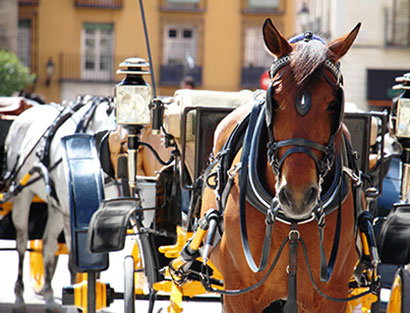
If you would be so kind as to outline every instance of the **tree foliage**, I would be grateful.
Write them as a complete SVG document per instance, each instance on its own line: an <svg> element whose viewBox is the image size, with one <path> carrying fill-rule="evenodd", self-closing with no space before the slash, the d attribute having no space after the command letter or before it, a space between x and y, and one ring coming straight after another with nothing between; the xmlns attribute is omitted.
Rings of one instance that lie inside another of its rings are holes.
<svg viewBox="0 0 410 313"><path fill-rule="evenodd" d="M16 55L13 53L2 50L0 50L0 96L11 96L13 92L17 91L18 92L22 90L33 82L35 78L35 75L30 73L30 69L22 64Z"/></svg>

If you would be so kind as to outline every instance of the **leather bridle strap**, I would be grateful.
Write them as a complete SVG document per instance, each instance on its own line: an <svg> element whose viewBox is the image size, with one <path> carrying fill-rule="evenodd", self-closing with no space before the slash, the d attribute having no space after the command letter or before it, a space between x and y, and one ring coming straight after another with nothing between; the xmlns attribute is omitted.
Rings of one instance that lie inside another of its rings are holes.
<svg viewBox="0 0 410 313"><path fill-rule="evenodd" d="M318 170L319 176L324 177L332 165L334 156L332 154L334 142L334 136L332 135L326 145L324 145L302 138L294 138L286 140L280 141L270 141L267 148L268 150L267 154L269 162L273 169L275 174L279 175L283 164L287 157L294 153L302 153L306 154L311 157L314 161ZM284 153L279 160L279 148L286 147L289 146L293 146ZM313 153L312 148L323 153L324 157L320 160L317 158L316 154Z"/></svg>
<svg viewBox="0 0 410 313"><path fill-rule="evenodd" d="M98 105L102 102L102 98L98 98L96 99L94 98L90 107L85 113L82 117L76 128L75 133L85 133L96 111Z"/></svg>

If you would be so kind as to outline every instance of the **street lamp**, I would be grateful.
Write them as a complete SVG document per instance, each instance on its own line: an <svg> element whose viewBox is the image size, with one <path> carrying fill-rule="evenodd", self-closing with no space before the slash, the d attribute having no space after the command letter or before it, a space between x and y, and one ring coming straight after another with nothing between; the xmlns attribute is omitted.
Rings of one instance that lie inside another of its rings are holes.
<svg viewBox="0 0 410 313"><path fill-rule="evenodd" d="M307 30L309 27L309 23L310 15L308 7L305 1L302 3L302 7L301 9L298 13L298 17L299 23L302 29L302 32Z"/></svg>
<svg viewBox="0 0 410 313"><path fill-rule="evenodd" d="M46 75L47 73L46 85L49 86L50 84L51 78L54 74L55 70L55 66L53 62L52 57L50 57L46 65Z"/></svg>

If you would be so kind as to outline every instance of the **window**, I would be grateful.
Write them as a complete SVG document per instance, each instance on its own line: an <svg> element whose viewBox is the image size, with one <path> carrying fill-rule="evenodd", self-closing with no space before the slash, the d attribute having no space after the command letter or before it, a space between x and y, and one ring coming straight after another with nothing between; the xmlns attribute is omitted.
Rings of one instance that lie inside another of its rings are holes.
<svg viewBox="0 0 410 313"><path fill-rule="evenodd" d="M266 50L262 36L262 32L260 27L248 27L245 32L245 50L244 67L260 67L269 68L273 60L273 58Z"/></svg>
<svg viewBox="0 0 410 313"><path fill-rule="evenodd" d="M248 0L248 8L251 9L275 9L279 6L278 5L279 0Z"/></svg>
<svg viewBox="0 0 410 313"><path fill-rule="evenodd" d="M18 24L18 48L17 55L22 63L26 66L30 68L31 66L31 21L29 20L20 20Z"/></svg>
<svg viewBox="0 0 410 313"><path fill-rule="evenodd" d="M163 27L162 54L162 62L160 72L160 81L161 85L178 86L185 76L191 76L194 78L196 85L201 85L202 79L201 56L201 50L200 48L201 20L189 20L185 22L171 21L167 20Z"/></svg>
<svg viewBox="0 0 410 313"><path fill-rule="evenodd" d="M260 78L263 73L268 70L273 60L273 56L268 53L265 47L260 26L250 26L245 29L244 54L243 63L241 82L241 87L246 88L260 88L259 83Z"/></svg>
<svg viewBox="0 0 410 313"><path fill-rule="evenodd" d="M113 76L113 24L84 23L82 41L83 46L82 59L82 79L101 80L106 80Z"/></svg>
<svg viewBox="0 0 410 313"><path fill-rule="evenodd" d="M163 64L168 65L177 64L190 66L196 62L197 42L196 29L194 26L184 25L167 25L166 27L164 42Z"/></svg>
<svg viewBox="0 0 410 313"><path fill-rule="evenodd" d="M410 0L395 0L392 4L388 11L387 22L387 44L394 46L410 46Z"/></svg>

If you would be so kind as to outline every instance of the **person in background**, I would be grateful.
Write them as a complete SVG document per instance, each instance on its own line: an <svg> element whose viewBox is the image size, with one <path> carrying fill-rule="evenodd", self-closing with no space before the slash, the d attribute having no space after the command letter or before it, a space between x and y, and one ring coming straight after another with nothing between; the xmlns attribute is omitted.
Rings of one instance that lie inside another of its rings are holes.
<svg viewBox="0 0 410 313"><path fill-rule="evenodd" d="M187 76L181 81L180 86L180 88L183 89L195 89L195 79L191 76Z"/></svg>

